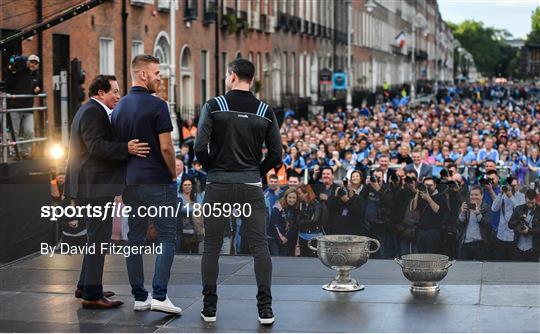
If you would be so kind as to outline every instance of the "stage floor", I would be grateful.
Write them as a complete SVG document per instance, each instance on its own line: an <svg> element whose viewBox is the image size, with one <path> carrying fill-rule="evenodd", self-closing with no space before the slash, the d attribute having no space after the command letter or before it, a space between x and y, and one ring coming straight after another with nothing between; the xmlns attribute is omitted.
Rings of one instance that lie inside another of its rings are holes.
<svg viewBox="0 0 540 334"><path fill-rule="evenodd" d="M25 259L0 270L0 331L7 332L273 332L540 332L540 263L497 263L459 262L450 268L449 274L441 283L441 291L434 297L418 297L411 294L408 281L403 277L399 266L390 260L370 260L367 264L353 272L353 277L366 286L364 291L349 293L333 293L322 290L321 285L328 282L334 274L316 259L288 258L274 258L273 292L276 323L271 327L262 327L258 324L255 297L256 292L252 258L237 256L222 257L219 282L218 320L213 324L206 324L198 317L202 306L200 290L200 256L176 256L168 294L174 302L183 308L183 316L173 316L151 311L135 313L123 256L107 256L104 277L105 289L116 292L116 298L126 302L122 307L112 310L85 310L73 296L82 257L55 255L51 257L38 256ZM145 261L146 280L149 288L153 267L153 256L146 256Z"/></svg>

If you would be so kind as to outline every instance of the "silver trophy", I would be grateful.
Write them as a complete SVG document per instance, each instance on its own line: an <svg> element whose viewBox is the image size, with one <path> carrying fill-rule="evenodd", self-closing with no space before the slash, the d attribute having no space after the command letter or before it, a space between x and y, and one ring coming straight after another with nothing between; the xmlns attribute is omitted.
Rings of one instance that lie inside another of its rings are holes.
<svg viewBox="0 0 540 334"><path fill-rule="evenodd" d="M344 292L363 290L365 286L360 284L350 276L350 271L359 267L366 263L370 254L378 251L380 247L380 243L374 239L362 236L348 235L330 235L326 236L320 236L310 240L308 245L311 250L317 252L318 257L323 264L329 268L338 271L338 275L329 283L322 286L322 288L329 291ZM318 242L317 247L311 246L314 239ZM371 250L371 243L376 244L376 249Z"/></svg>
<svg viewBox="0 0 540 334"><path fill-rule="evenodd" d="M411 283L411 291L414 293L431 293L438 292L439 290L438 282L442 280L447 275L449 267L453 265L456 261L449 261L448 256L437 254L421 253L419 254L411 254L403 255L400 259L396 258L395 261L401 266L403 274Z"/></svg>

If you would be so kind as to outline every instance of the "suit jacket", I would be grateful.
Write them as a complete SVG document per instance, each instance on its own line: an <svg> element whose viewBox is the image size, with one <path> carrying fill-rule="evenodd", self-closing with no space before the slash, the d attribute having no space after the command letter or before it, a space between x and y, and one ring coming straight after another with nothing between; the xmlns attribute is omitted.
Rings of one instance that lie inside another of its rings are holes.
<svg viewBox="0 0 540 334"><path fill-rule="evenodd" d="M540 251L540 208L537 204L533 213L532 226L529 230L528 234L533 237L533 249L536 251ZM516 243L521 235L518 231L518 227L520 222L520 216L527 215L528 209L526 204L522 204L514 208L512 215L508 223L508 227L514 230L514 235Z"/></svg>
<svg viewBox="0 0 540 334"><path fill-rule="evenodd" d="M432 176L432 166L423 163L421 166L420 173L418 176L419 181L422 181L425 177ZM409 164L404 168L405 172L414 171L416 170L414 164Z"/></svg>
<svg viewBox="0 0 540 334"><path fill-rule="evenodd" d="M87 198L110 197L121 194L125 183L125 175L124 170L128 155L128 146L126 142L114 142L109 118L106 111L97 101L90 99L86 104L82 105L74 117L71 128L68 163L66 175L65 197L74 199Z"/></svg>

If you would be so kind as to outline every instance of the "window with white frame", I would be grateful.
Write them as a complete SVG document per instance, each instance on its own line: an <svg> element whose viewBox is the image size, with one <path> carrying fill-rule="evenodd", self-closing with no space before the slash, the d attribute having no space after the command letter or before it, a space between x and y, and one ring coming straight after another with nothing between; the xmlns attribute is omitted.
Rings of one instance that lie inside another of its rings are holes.
<svg viewBox="0 0 540 334"><path fill-rule="evenodd" d="M99 42L99 52L100 70L100 74L110 75L114 75L114 40L111 38L100 38Z"/></svg>
<svg viewBox="0 0 540 334"><path fill-rule="evenodd" d="M138 40L132 40L131 56L132 60L135 56L142 54L144 54L144 45L142 41Z"/></svg>

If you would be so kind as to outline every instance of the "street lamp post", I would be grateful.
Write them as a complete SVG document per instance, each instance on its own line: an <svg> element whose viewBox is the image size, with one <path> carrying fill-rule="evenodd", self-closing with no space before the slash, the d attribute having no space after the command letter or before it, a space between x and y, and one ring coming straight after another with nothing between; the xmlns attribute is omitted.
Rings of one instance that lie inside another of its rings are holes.
<svg viewBox="0 0 540 334"><path fill-rule="evenodd" d="M352 54L351 50L352 20L352 1L347 1L348 18L347 29L347 85L346 104L346 108L349 113L352 111L352 75L351 60Z"/></svg>

